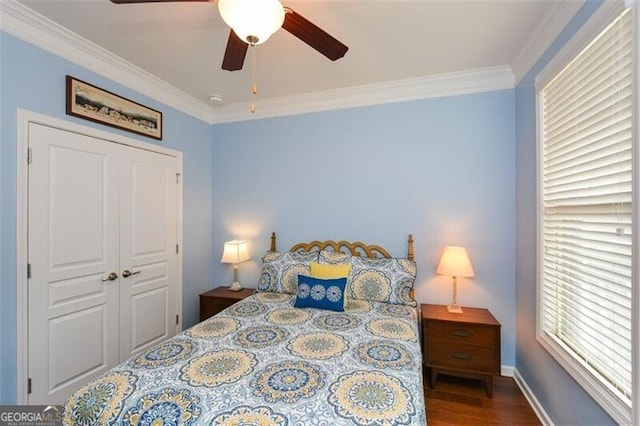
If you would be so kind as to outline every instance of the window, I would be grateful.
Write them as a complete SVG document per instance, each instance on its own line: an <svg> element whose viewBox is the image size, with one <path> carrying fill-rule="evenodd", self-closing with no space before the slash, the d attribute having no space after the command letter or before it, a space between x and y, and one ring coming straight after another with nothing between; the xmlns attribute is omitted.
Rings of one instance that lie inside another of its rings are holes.
<svg viewBox="0 0 640 426"><path fill-rule="evenodd" d="M538 338L543 345L618 423L631 423L633 387L632 379L633 363L633 283L639 280L634 275L632 233L636 228L632 210L632 168L639 166L632 156L633 138L633 38L631 9L620 10L605 21L605 27L590 37L583 37L582 48L574 54L558 55L538 77L536 84L538 107L538 186L539 220L538 233L539 263Z"/></svg>

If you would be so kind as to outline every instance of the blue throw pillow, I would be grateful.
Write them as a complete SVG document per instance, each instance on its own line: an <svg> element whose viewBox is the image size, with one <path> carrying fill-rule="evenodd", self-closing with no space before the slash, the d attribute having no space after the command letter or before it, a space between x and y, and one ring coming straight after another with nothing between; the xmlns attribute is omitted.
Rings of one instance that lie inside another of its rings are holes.
<svg viewBox="0 0 640 426"><path fill-rule="evenodd" d="M294 307L301 308L307 308L307 307L337 311L344 311L344 301L345 289L347 281L347 277L328 279L317 278L299 274L297 292Z"/></svg>

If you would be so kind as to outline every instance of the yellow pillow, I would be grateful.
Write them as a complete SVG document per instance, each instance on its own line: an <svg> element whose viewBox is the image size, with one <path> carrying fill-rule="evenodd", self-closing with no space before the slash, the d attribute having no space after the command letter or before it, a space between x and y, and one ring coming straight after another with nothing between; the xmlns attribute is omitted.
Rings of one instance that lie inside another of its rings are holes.
<svg viewBox="0 0 640 426"><path fill-rule="evenodd" d="M338 265L328 264L322 264L315 262L311 262L310 267L310 273L312 277L318 278L322 278L326 279L348 277L351 271L351 264L342 264Z"/></svg>

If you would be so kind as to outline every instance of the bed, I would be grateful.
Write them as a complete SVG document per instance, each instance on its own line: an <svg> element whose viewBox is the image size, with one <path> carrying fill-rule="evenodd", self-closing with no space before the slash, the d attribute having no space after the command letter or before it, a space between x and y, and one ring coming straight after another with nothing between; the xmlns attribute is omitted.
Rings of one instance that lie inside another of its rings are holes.
<svg viewBox="0 0 640 426"><path fill-rule="evenodd" d="M253 295L147 351L131 358L83 387L71 396L64 405L64 423L69 424L304 425L425 425L426 419L416 305L412 295L415 266L413 259L413 238L409 236L407 257L394 259L381 246L341 241L319 241L297 244L287 252L277 252L275 234L272 234L270 250L264 256L261 277Z"/></svg>

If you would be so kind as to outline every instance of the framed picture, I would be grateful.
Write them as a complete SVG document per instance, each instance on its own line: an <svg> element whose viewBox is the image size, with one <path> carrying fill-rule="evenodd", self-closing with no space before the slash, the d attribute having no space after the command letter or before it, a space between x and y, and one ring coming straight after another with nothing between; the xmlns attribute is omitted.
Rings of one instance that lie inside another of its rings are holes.
<svg viewBox="0 0 640 426"><path fill-rule="evenodd" d="M67 114L125 130L160 140L162 139L162 113L77 79L67 74L66 79L66 95L67 99L66 110Z"/></svg>

